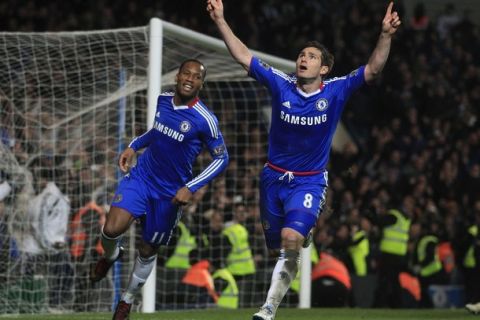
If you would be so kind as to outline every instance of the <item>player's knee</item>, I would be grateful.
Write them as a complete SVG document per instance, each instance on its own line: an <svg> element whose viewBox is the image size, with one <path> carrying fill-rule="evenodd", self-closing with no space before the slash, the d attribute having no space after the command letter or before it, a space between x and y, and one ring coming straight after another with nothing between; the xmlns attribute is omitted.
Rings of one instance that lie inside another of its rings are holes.
<svg viewBox="0 0 480 320"><path fill-rule="evenodd" d="M115 228L116 227L112 224L109 224L105 223L105 224L103 227L102 232L104 237L110 239L115 239L121 236L122 234L122 232Z"/></svg>
<svg viewBox="0 0 480 320"><path fill-rule="evenodd" d="M303 242L303 237L298 231L288 228L284 228L282 231L282 247L286 249L287 250L292 250L297 251L300 249L301 245Z"/></svg>
<svg viewBox="0 0 480 320"><path fill-rule="evenodd" d="M138 248L139 256L145 259L153 257L156 255L157 251L158 248L151 245L143 241L139 244Z"/></svg>
<svg viewBox="0 0 480 320"><path fill-rule="evenodd" d="M110 211L106 217L106 221L103 227L103 234L110 238L116 238L122 235L129 227L133 218L128 212L120 208L112 207Z"/></svg>
<svg viewBox="0 0 480 320"><path fill-rule="evenodd" d="M284 257L287 265L288 264L292 267L296 266L299 262L300 255L299 251L295 250L285 250L284 255Z"/></svg>

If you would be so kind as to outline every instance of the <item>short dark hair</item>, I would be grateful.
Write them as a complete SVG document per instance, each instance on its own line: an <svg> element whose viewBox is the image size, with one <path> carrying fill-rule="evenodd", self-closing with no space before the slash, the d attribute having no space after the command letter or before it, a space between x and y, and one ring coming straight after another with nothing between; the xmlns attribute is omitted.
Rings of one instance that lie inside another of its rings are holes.
<svg viewBox="0 0 480 320"><path fill-rule="evenodd" d="M200 61L197 59L193 58L189 58L189 59L184 60L181 64L179 68L180 71L184 66L185 64L190 62L194 62L202 66L203 68L202 76L203 80L205 80L207 72L205 65Z"/></svg>
<svg viewBox="0 0 480 320"><path fill-rule="evenodd" d="M301 51L306 48L309 47L313 47L318 49L321 53L322 66L326 66L330 69L329 70L327 74L332 70L334 63L334 57L324 45L319 42L315 40L311 41L309 41L304 44L299 51Z"/></svg>

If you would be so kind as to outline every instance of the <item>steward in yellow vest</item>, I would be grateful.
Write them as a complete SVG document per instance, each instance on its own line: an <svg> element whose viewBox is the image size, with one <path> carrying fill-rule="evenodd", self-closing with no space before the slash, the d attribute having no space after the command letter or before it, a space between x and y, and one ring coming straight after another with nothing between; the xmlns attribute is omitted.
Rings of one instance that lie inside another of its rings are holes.
<svg viewBox="0 0 480 320"><path fill-rule="evenodd" d="M463 266L467 268L473 268L477 266L477 261L476 261L474 252L475 250L474 240L472 240L470 246L469 246L467 251L463 260ZM478 234L478 229L477 225L472 225L468 230L468 234L470 235L472 239L476 239Z"/></svg>
<svg viewBox="0 0 480 320"><path fill-rule="evenodd" d="M420 265L420 276L424 278L432 276L442 270L442 265L439 258L438 249L439 239L434 235L429 235L427 234L420 238L417 247L417 251L418 261Z"/></svg>
<svg viewBox="0 0 480 320"><path fill-rule="evenodd" d="M229 245L230 249L226 258L226 268L233 276L238 286L239 292L239 303L240 307L246 307L252 300L251 292L258 290L254 285L254 276L256 272L256 267L249 240L251 235L246 227L248 214L246 206L240 201L235 204L233 208L232 221L226 223L222 233Z"/></svg>
<svg viewBox="0 0 480 320"><path fill-rule="evenodd" d="M442 224L440 221L435 221L429 219L421 225L422 229L422 235L416 245L416 262L418 266L417 271L421 287L421 294L420 307L429 308L434 307L428 291L429 285L440 285L448 283L446 274L440 259L439 250L440 241L439 236L441 232Z"/></svg>
<svg viewBox="0 0 480 320"><path fill-rule="evenodd" d="M234 222L229 225L228 223L223 231L223 235L226 236L231 246L231 250L227 257L226 267L234 277L254 274L256 270L251 249L248 240L248 231L243 225Z"/></svg>
<svg viewBox="0 0 480 320"><path fill-rule="evenodd" d="M178 228L180 231L180 235L177 241L174 252L167 261L165 267L169 268L186 269L190 268L191 265L189 260L189 256L190 252L196 248L196 240L194 236L192 236L190 232L184 223L181 220L178 224Z"/></svg>
<svg viewBox="0 0 480 320"><path fill-rule="evenodd" d="M237 309L239 305L239 290L235 279L228 269L224 268L223 269L219 269L214 272L213 277L217 286L218 282L217 279L220 279L226 282L225 289L222 290L217 301L217 305L222 308Z"/></svg>
<svg viewBox="0 0 480 320"><path fill-rule="evenodd" d="M415 208L415 200L411 195L406 195L402 200L400 209L394 209L388 210L386 214L377 216L376 224L382 228L382 236L380 242L380 254L378 260L378 278L374 306L381 308L399 308L403 307L402 294L402 289L399 280L399 276L401 272L406 270L408 265L407 254L411 217Z"/></svg>
<svg viewBox="0 0 480 320"><path fill-rule="evenodd" d="M368 271L367 256L369 255L370 245L367 233L363 230L357 230L353 235L352 242L348 248L348 250L353 266L353 274L360 277L366 276Z"/></svg>
<svg viewBox="0 0 480 320"><path fill-rule="evenodd" d="M479 222L476 224L471 225L468 229L464 240L466 248L466 251L463 257L462 264L462 271L464 275L465 287L465 299L467 303L477 303L480 299L480 246ZM480 217L476 217L477 220L480 220Z"/></svg>
<svg viewBox="0 0 480 320"><path fill-rule="evenodd" d="M380 243L380 252L401 256L405 256L407 252L408 243L409 237L409 231L411 223L411 219L398 210L392 209L388 211L388 215L395 217L395 222L392 224L384 226Z"/></svg>

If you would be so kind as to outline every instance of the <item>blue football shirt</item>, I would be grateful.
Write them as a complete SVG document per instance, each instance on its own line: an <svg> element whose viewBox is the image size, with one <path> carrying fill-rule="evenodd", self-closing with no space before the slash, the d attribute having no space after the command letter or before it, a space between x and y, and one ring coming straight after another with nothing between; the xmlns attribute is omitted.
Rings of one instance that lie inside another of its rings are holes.
<svg viewBox="0 0 480 320"><path fill-rule="evenodd" d="M346 76L325 80L317 91L308 94L300 90L296 84L297 80L295 76L288 75L281 71L266 64L256 57L252 57L249 75L268 88L272 98L272 115L269 142L268 158L270 163L286 170L302 172L319 171L326 169L333 137L345 104L352 93L365 83L364 72L364 65Z"/></svg>
<svg viewBox="0 0 480 320"><path fill-rule="evenodd" d="M161 194L172 198L181 187L187 186L193 193L206 184L223 171L228 164L228 153L215 116L200 99L196 99L189 105L176 106L173 101L174 92L160 94L158 99L156 113L153 127L144 134L133 139L129 146L136 151L146 147L145 151L139 156L136 166L131 170L131 174L139 176L146 182L149 187L153 187ZM199 175L193 178L192 165L204 146L208 148L213 160Z"/></svg>

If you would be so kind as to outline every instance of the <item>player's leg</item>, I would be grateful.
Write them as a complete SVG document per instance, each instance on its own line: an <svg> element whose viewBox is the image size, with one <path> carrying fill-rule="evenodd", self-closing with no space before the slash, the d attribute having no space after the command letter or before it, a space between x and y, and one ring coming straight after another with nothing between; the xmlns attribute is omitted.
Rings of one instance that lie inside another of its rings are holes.
<svg viewBox="0 0 480 320"><path fill-rule="evenodd" d="M319 213L325 197L325 186L320 184L312 184L312 179L308 179L304 178L305 184L298 184L293 191L289 186L279 191L280 198L285 199L285 204L283 210L286 212L285 219L281 233L281 247L280 254L272 275L272 278L266 301L259 313L255 314L253 319L273 319L279 305L289 288L298 271L298 267L300 255L300 251L309 232L314 227Z"/></svg>
<svg viewBox="0 0 480 320"><path fill-rule="evenodd" d="M276 175L269 174L268 170L263 170L260 185L260 201L261 219L267 247L271 253L275 252L278 255L282 242L282 228L284 220L282 204L278 196L278 189L280 184ZM253 320L269 320L274 319L276 310L279 303L276 302L278 294L277 293L278 283L277 285L280 270L276 267L279 265L278 261L272 274L272 278L270 287L268 291L266 300L258 312L253 315Z"/></svg>
<svg viewBox="0 0 480 320"><path fill-rule="evenodd" d="M142 219L142 239L138 247L138 254L126 289L118 305L114 314L114 320L127 319L132 305L136 296L145 283L155 264L158 248L162 245L167 245L180 217L180 208L172 204L170 199L156 199L150 201L147 208L147 212Z"/></svg>
<svg viewBox="0 0 480 320"><path fill-rule="evenodd" d="M90 281L97 282L104 278L115 261L121 258L123 254L123 248L119 247L119 243L123 234L130 226L134 219L130 213L124 209L116 207L112 207L107 215L105 224L101 231L101 241L104 252L103 256L102 256L91 270L90 275Z"/></svg>
<svg viewBox="0 0 480 320"><path fill-rule="evenodd" d="M259 311L264 317L257 316L252 319L273 319L277 309L288 290L298 270L299 256L300 249L304 240L304 236L295 230L289 228L285 228L281 230L282 244L277 262L272 273L271 283L268 292L265 304L261 308L265 310ZM272 316L272 317L265 316L265 313Z"/></svg>
<svg viewBox="0 0 480 320"><path fill-rule="evenodd" d="M288 227L281 230L281 245L280 254L272 274L271 282L266 301L263 307L270 309L271 313L275 314L278 307L290 287L291 283L295 278L298 271L298 267L300 255L300 251L306 235L308 231L300 233L299 231Z"/></svg>
<svg viewBox="0 0 480 320"><path fill-rule="evenodd" d="M282 248L285 252L285 257L290 260L286 265L291 272L291 280L293 281L298 270L298 265L300 257L300 250L306 246L307 239L311 236L317 220L325 202L326 188L323 177L318 184L317 177L308 177L303 179L303 184L296 186L294 191L288 193L285 203L285 207L286 215L284 227L282 230Z"/></svg>
<svg viewBox="0 0 480 320"><path fill-rule="evenodd" d="M109 260L116 260L120 252L119 248L118 243L122 236L128 229L133 221L134 221L134 217L126 210L119 207L112 206L109 211L106 217L106 221L101 231L101 241L104 251L104 257Z"/></svg>
<svg viewBox="0 0 480 320"><path fill-rule="evenodd" d="M130 177L125 177L120 183L115 195L104 225L101 232L101 241L104 251L103 255L91 269L90 274L91 281L96 282L104 278L115 261L121 258L124 249L118 246L122 237L136 218L142 215L145 211L146 198L143 185L140 181Z"/></svg>
<svg viewBox="0 0 480 320"><path fill-rule="evenodd" d="M138 254L134 264L134 267L131 273L127 287L116 307L113 317L113 320L121 320L128 319L132 305L136 296L144 285L152 270L156 261L156 253L158 250L158 246L154 246L146 242L142 239L138 247Z"/></svg>

